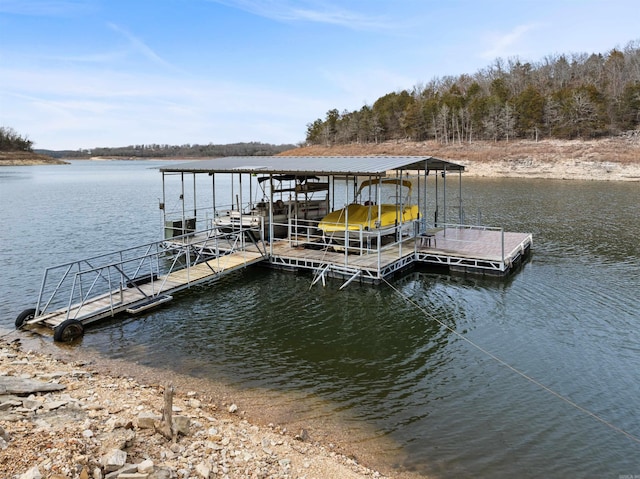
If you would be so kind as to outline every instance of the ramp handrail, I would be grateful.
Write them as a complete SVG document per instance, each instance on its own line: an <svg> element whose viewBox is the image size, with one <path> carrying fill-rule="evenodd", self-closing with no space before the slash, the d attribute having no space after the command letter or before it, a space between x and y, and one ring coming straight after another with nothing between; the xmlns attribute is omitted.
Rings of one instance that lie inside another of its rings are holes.
<svg viewBox="0 0 640 479"><path fill-rule="evenodd" d="M114 306L121 302L124 289L135 289L142 294L142 299L151 299L161 294L171 273L185 269L189 279L189 269L197 264L240 251L246 250L245 235L250 228L240 229L231 233L224 233L214 228L209 230L178 236L169 240L162 240L53 266L45 269L43 276L35 310L38 317L66 307L67 319L80 317L82 308L91 301L101 297L109 299L109 308L113 311ZM267 250L252 240L259 253L265 255ZM140 288L145 283L150 283L150 287ZM120 299L114 298L119 294Z"/></svg>
<svg viewBox="0 0 640 479"><path fill-rule="evenodd" d="M144 260L149 257L157 257L161 252L157 248L155 252L150 252L154 246L159 246L159 241L136 247L132 247L117 251L103 254L47 268L44 273L36 306L39 315L46 313L50 306L56 304L55 298L66 291L74 290L77 276L92 272L98 272L98 276L95 281L100 278L100 273L104 270L119 264L131 263L136 261L140 262L128 276L135 277L137 272L139 272ZM47 283L52 275L59 269L65 269L56 285L52 290L45 303L42 307L43 299L47 292ZM125 254L134 252L146 247L146 253L133 256L125 259ZM109 261L101 266L94 266L98 260ZM78 286L80 291L80 295L84 297L83 286L80 282ZM110 279L102 275L102 279L109 283ZM76 267L77 271L73 272ZM70 273L72 276L70 280Z"/></svg>

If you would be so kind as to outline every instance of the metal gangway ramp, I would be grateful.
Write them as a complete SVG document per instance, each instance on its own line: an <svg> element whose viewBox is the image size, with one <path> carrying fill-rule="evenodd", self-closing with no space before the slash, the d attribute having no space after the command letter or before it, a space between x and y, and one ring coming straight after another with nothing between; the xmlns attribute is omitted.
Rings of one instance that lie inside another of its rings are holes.
<svg viewBox="0 0 640 479"><path fill-rule="evenodd" d="M85 325L121 313L138 314L170 301L174 293L200 283L217 279L222 276L266 259L266 251L261 241L249 240L255 235L249 235L242 229L229 234L214 229L129 248L51 267L45 270L36 306L21 313L16 320L15 327L44 326L53 329L55 341L68 341L83 334Z"/></svg>

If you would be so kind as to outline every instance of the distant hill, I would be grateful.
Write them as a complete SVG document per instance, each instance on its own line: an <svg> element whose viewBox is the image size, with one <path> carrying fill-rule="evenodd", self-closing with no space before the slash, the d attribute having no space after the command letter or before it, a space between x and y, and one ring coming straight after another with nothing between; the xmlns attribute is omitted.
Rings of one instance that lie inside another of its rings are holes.
<svg viewBox="0 0 640 479"><path fill-rule="evenodd" d="M38 154L47 156L52 158L61 159L67 158L68 159L87 159L91 156L87 153L79 150L58 150L38 149L34 149L34 152Z"/></svg>
<svg viewBox="0 0 640 479"><path fill-rule="evenodd" d="M132 145L121 147L102 147L89 149L71 150L63 150L57 151L40 149L35 151L55 158L86 159L93 157L132 158L190 158L236 156L268 156L277 154L296 147L292 144L282 144L278 145L255 142L246 142L242 143L222 144L209 144L205 145L193 144L178 145L158 144L150 144Z"/></svg>

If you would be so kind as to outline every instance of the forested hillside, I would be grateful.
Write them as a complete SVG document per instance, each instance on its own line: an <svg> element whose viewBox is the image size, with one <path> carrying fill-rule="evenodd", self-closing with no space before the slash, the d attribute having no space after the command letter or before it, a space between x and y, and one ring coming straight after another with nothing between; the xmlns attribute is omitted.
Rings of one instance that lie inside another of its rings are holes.
<svg viewBox="0 0 640 479"><path fill-rule="evenodd" d="M442 144L469 142L480 140L540 139L545 138L567 139L604 137L640 127L640 40L628 44L624 49L615 49L605 54L580 54L549 56L537 63L523 63L517 59L497 60L490 66L472 75L440 78L408 90L390 93L356 111L329 110L325 117L307 125L306 140L308 145L341 145L353 143L368 144L400 139L414 141L434 140Z"/></svg>

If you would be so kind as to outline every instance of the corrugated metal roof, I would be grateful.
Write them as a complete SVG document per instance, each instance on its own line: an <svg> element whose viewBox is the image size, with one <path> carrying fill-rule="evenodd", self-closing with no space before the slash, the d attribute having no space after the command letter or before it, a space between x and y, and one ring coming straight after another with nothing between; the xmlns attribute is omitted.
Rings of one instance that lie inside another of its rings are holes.
<svg viewBox="0 0 640 479"><path fill-rule="evenodd" d="M329 157L263 156L248 156L246 157L229 157L197 160L192 162L170 165L159 168L164 172L223 173L249 173L311 175L342 175L347 174L365 176L385 176L386 172L392 170L424 170L426 165L426 169L464 171L464 166L429 156L424 157L412 156L353 156Z"/></svg>

